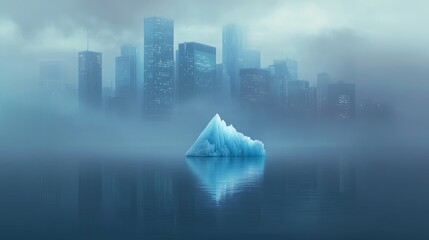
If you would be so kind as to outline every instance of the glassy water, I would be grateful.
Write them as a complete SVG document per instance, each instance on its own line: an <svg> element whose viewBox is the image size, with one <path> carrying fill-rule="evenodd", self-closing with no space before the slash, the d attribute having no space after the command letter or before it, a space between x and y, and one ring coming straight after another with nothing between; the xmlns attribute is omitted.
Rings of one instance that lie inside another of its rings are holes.
<svg viewBox="0 0 429 240"><path fill-rule="evenodd" d="M389 149L302 149L288 150L286 154L279 156L269 156L265 159L257 158L201 158L133 156L106 156L94 154L37 154L25 156L2 156L0 162L0 239L429 239L429 152L423 149L401 148Z"/></svg>

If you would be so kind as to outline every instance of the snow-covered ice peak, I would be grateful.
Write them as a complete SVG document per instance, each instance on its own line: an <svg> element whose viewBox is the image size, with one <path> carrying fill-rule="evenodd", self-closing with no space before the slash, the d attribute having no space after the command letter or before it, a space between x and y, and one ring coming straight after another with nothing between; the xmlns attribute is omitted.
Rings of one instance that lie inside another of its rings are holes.
<svg viewBox="0 0 429 240"><path fill-rule="evenodd" d="M203 131L192 146L186 153L186 156L211 157L240 157L265 156L266 154L263 143L260 141L252 139L237 131L232 125L228 125L222 120L218 114L216 114Z"/></svg>

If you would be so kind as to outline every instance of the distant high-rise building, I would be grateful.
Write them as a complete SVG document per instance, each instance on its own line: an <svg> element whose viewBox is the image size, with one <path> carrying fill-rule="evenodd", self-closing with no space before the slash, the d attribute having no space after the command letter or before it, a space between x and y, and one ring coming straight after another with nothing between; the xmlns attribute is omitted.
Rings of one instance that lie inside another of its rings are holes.
<svg viewBox="0 0 429 240"><path fill-rule="evenodd" d="M295 116L301 116L299 117L305 116L308 114L309 110L309 82L307 81L302 80L298 80L296 81L291 81L290 84L290 113Z"/></svg>
<svg viewBox="0 0 429 240"><path fill-rule="evenodd" d="M97 52L88 51L84 51L78 53L78 83L79 101L79 105L81 109L85 109L94 110L102 108L102 54Z"/></svg>
<svg viewBox="0 0 429 240"><path fill-rule="evenodd" d="M329 84L328 89L327 108L329 116L335 119L351 119L355 118L356 110L355 112L356 105L355 88L355 84L349 84L341 82L333 84Z"/></svg>
<svg viewBox="0 0 429 240"><path fill-rule="evenodd" d="M144 45L143 43L139 43L137 46L137 56L136 65L137 65L136 69L137 75L137 79L136 88L137 94L136 98L140 107L142 106L143 99L143 95L144 73Z"/></svg>
<svg viewBox="0 0 429 240"><path fill-rule="evenodd" d="M64 89L67 84L65 78L66 78L65 65L63 61L57 60L52 60L50 61L44 61L40 62L39 69L39 87L48 91L53 92L59 91Z"/></svg>
<svg viewBox="0 0 429 240"><path fill-rule="evenodd" d="M121 47L121 56L116 57L116 63L115 86L115 97L112 98L109 107L115 112L123 114L129 114L137 111L137 101L138 92L137 88L138 78L138 62L139 58L138 53L138 46L131 44L126 44Z"/></svg>
<svg viewBox="0 0 429 240"><path fill-rule="evenodd" d="M370 100L366 100L359 104L358 114L359 114L361 118L373 120L380 119L386 120L387 118L391 117L393 113L393 109L392 108L389 104L385 102L381 102Z"/></svg>
<svg viewBox="0 0 429 240"><path fill-rule="evenodd" d="M270 89L271 75L269 71L267 70L255 68L251 68L247 69L240 69L241 89L241 103L244 107L248 107L257 110L261 110L265 109L269 104L269 97Z"/></svg>
<svg viewBox="0 0 429 240"><path fill-rule="evenodd" d="M312 118L316 117L318 112L317 109L317 87L310 87L309 90L309 113Z"/></svg>
<svg viewBox="0 0 429 240"><path fill-rule="evenodd" d="M189 43L183 43L179 44L178 71L178 95L180 101L185 101L198 99L200 100L205 99L214 102L215 92L216 70L216 49L217 48L198 43L193 42Z"/></svg>
<svg viewBox="0 0 429 240"><path fill-rule="evenodd" d="M128 99L135 99L137 94L137 47L128 43L127 45L122 46L121 51L121 56L116 57L116 67L115 90L115 96L119 98Z"/></svg>
<svg viewBox="0 0 429 240"><path fill-rule="evenodd" d="M179 64L179 51L177 48L175 51L174 72L174 101L177 102L179 97L179 82L178 78Z"/></svg>
<svg viewBox="0 0 429 240"><path fill-rule="evenodd" d="M288 58L289 59L282 60L286 63L287 75L287 79L292 82L293 81L297 81L298 79L298 65L296 60Z"/></svg>
<svg viewBox="0 0 429 240"><path fill-rule="evenodd" d="M330 82L330 77L328 73L319 73L317 76L317 109L319 116L326 116L328 111L327 106L328 102L328 89Z"/></svg>
<svg viewBox="0 0 429 240"><path fill-rule="evenodd" d="M297 71L297 61L292 59L285 59L283 60L274 60L273 65L271 66L273 73L273 80L272 91L273 97L275 104L280 111L284 113L289 113L291 106L291 93L290 95L291 87L291 82L298 80Z"/></svg>
<svg viewBox="0 0 429 240"><path fill-rule="evenodd" d="M243 51L245 47L245 41L244 30L239 26L232 24L228 25L223 27L222 43L222 60L226 67L228 75L230 76L231 90L231 94L233 99L238 99L240 95L240 70L241 68Z"/></svg>
<svg viewBox="0 0 429 240"><path fill-rule="evenodd" d="M287 107L289 103L289 82L287 79L287 65L285 61L279 60L275 60L271 67L271 71L273 76L273 81L272 85L271 90L272 99L276 108L281 112L286 112Z"/></svg>
<svg viewBox="0 0 429 240"><path fill-rule="evenodd" d="M143 107L145 112L151 114L164 114L172 111L174 102L174 21L168 19L156 17L144 19L144 82Z"/></svg>
<svg viewBox="0 0 429 240"><path fill-rule="evenodd" d="M245 49L244 49L242 53L242 68L261 68L261 55L260 51Z"/></svg>
<svg viewBox="0 0 429 240"><path fill-rule="evenodd" d="M216 73L215 92L215 96L216 102L226 104L224 103L229 103L229 101L231 97L231 90L230 78L227 72L226 66L223 64L217 64L216 69Z"/></svg>

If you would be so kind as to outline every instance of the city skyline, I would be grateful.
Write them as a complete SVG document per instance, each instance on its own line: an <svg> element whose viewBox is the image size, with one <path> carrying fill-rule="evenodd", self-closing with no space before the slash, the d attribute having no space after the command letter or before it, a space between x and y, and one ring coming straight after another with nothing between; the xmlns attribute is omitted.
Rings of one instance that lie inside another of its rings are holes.
<svg viewBox="0 0 429 240"><path fill-rule="evenodd" d="M311 86L309 82L298 77L298 64L296 60L288 58L279 60L275 58L269 68L261 68L261 55L259 51L247 48L247 35L243 27L234 24L224 25L222 35L223 57L221 65L216 64L216 48L205 44L194 42L178 43L178 49L174 51L174 20L160 17L151 17L144 20L144 45L132 44L124 44L121 48L121 56L116 57L115 76L115 93L107 95L107 87L101 85L101 71L102 63L101 54L87 51L79 53L79 104L81 109L91 108L94 110L104 104L104 110L137 115L141 111L144 116L166 116L172 114L178 104L200 101L205 102L207 109L215 109L223 105L252 111L283 115L289 117L309 118L328 117L335 119L354 119L356 114L356 93L354 84L343 84L342 80L335 84L326 73L318 73L318 81L316 86ZM214 108L214 102L220 100L218 96L224 96L221 104ZM219 66L224 67L224 72L219 76ZM227 95L224 85L228 85L229 90ZM49 69L54 73L59 69ZM97 59L90 56L97 54ZM225 83L225 76L230 81ZM40 83L47 82L41 78ZM325 81L320 80L322 75ZM43 69L41 64L41 74Z"/></svg>
<svg viewBox="0 0 429 240"><path fill-rule="evenodd" d="M226 239L393 239L428 239L429 202L429 110L429 32L427 26L429 1L373 0L352 1L336 0L224 0L212 1L190 0L128 0L116 1L94 0L0 0L0 239Z"/></svg>
<svg viewBox="0 0 429 240"><path fill-rule="evenodd" d="M121 55L115 58L115 87L102 85L102 53L89 51L89 41L86 51L79 52L78 85L78 98L80 110L102 110L136 116L140 113L147 117L164 117L172 114L179 104L201 101L206 104L206 108L214 110L223 107L242 109L291 117L308 118L327 117L339 119L354 119L356 114L356 92L354 83L347 83L348 88L341 88L343 81L332 81L326 73L318 73L317 85L311 85L309 81L301 79L298 74L298 62L294 59L273 59L273 64L267 67L261 67L261 53L257 50L248 48L246 31L242 26L230 24L223 26L222 45L223 56L221 64L217 64L216 48L205 44L194 42L179 43L175 51L174 37L175 33L174 20L160 17L151 17L144 20L144 44L124 43L121 47ZM56 82L57 93L66 86L62 73L63 65L53 61L41 63L39 85L43 89L52 91L52 82ZM52 79L55 75L58 79ZM325 77L321 82L321 76Z"/></svg>
<svg viewBox="0 0 429 240"><path fill-rule="evenodd" d="M367 53L378 46L383 46L385 41L394 39L395 42L389 41L389 45L396 44L378 55L389 61L388 52L401 47L404 37L406 42L414 38L413 44L405 44L407 48L418 47L415 42L424 42L420 33L416 34L400 34L400 38L392 38L393 34L407 26L402 23L381 21L375 21L376 15L367 14L365 20L357 18L357 12L364 12L373 9L387 9L382 17L389 19L387 13L398 11L394 7L386 7L386 1L379 1L368 6L364 4L351 7L347 5L336 5L334 0L323 4L310 4L305 1L298 4L275 1L270 5L261 1L252 3L252 11L240 13L239 23L250 27L251 38L257 47L262 47L263 65L269 64L273 58L280 58L284 55L300 60L304 64L300 71L304 80L315 81L314 72L328 71L335 78L345 80L350 76L344 69L350 69L355 48ZM155 15L167 16L176 19L178 35L174 42L181 42L193 40L215 46L218 50L217 56L221 56L220 35L222 25L233 22L232 13L241 7L239 2L232 3L228 8L199 3L197 9L205 10L213 8L213 12L218 12L222 9L222 18L205 18L194 9L185 14L175 13L149 4L145 7L146 3L123 4L115 8L131 10L127 15L119 11L113 19L106 14L111 7L97 9L81 7L85 16L89 15L93 22L80 19L74 14L79 3L73 3L69 11L55 4L49 8L65 15L70 20L64 19L57 14L50 16L43 16L43 21L29 21L13 11L7 11L12 4L6 2L3 9L2 26L4 26L1 36L3 46L14 46L18 43L22 44L31 40L32 44L25 44L26 58L37 55L39 60L64 58L73 68L75 64L70 55L70 51L81 51L86 44L86 33L89 29L91 41L90 48L95 51L103 52L107 60L118 55L120 45L125 42L134 42L141 41L143 18ZM113 74L114 60L104 61L103 75L108 76ZM325 20L315 26L311 21L301 21L314 12L317 18ZM355 78L367 85L373 86L376 76ZM411 5L413 10L424 9L422 2ZM348 42L338 50L336 43L343 39ZM419 26L418 17L410 18L414 26ZM326 61L317 61L318 55L326 55ZM357 54L357 62L363 61L361 54ZM37 9L37 1L28 4ZM419 16L420 11L414 11L412 15ZM313 50L320 43L321 47L317 51ZM404 16L411 13L400 11ZM279 12L284 12L285 16L279 16ZM108 85L113 79L106 79ZM29 74L19 74L24 78ZM132 5L134 9L129 9L128 5ZM48 21L56 18L60 21ZM9 73L7 68L3 74ZM164 1L174 5L174 2ZM309 52L315 52L310 57ZM184 5L177 8L182 10ZM353 10L353 14L346 15ZM384 75L389 76L387 70ZM9 39L18 39L13 42ZM253 18L247 17L253 14Z"/></svg>
<svg viewBox="0 0 429 240"><path fill-rule="evenodd" d="M80 51L86 46L86 37L89 32L89 49L103 53L103 86L113 87L115 83L115 57L119 56L120 46L125 43L142 43L143 19L152 16L164 16L174 19L176 31L174 42L199 42L216 47L217 63L222 59L222 27L234 22L244 27L250 40L251 49L260 50L262 67L271 65L273 59L294 58L300 62L299 79L308 81L314 86L317 80L317 73L328 72L334 81L354 82L358 84L357 90L362 94L357 98L358 103L371 101L391 103L408 112L407 105L413 104L420 98L425 96L425 84L422 72L414 71L422 68L427 57L425 48L422 44L425 34L417 36L411 29L399 37L391 38L400 29L404 30L405 25L386 21L378 22L373 14L366 15L366 20L357 20L355 15L345 16L352 11L363 12L372 9L382 9L380 18L387 19L387 9L393 13L400 10L394 7L386 8L387 2L379 1L370 6L362 4L350 8L351 5L335 6L335 1L324 4L309 4L305 1L295 4L278 1L273 1L270 6L261 1L245 7L236 1L227 8L214 6L208 3L199 3L188 15L176 12L167 12L150 4L143 11L138 3L133 3L133 9L126 16L121 12L115 13L115 18L109 18L105 13L110 7L95 9L80 7L85 15L92 14L93 18L105 23L78 20L74 14L75 8L64 14L64 9L55 6L49 7L69 17L69 26L63 20L50 24L47 20L59 16L46 16L31 22L11 10L6 14L0 11L2 27L0 34L1 46L10 49L18 43L25 47L17 48L14 54L4 51L3 57L8 59L8 65L13 66L19 61L28 71L11 72L12 67L5 67L0 73L3 78L9 79L12 73L15 81L2 81L3 89L15 88L19 85L29 89L34 87L38 73L39 62L58 60L65 62L67 71L66 81L75 83L77 78L75 52ZM222 10L222 18L209 18L194 10L206 10L213 8L213 12ZM314 24L310 21L297 21L313 14L318 19L324 19L323 24ZM241 13L235 22L231 13L240 9L253 9ZM418 18L421 12L414 11L413 26L419 26ZM416 84L402 85L414 72L413 80ZM404 97L401 93L404 89L413 92L412 96ZM409 7L420 10L424 3L416 3ZM125 6L113 5L118 9L129 8ZM25 44L29 39L33 39L32 44ZM27 28L32 24L36 27L31 30ZM9 9L9 5L6 1L4 9ZM406 16L410 12L400 12ZM280 11L286 16L279 16ZM177 51L177 43L173 47ZM6 91L6 96L12 91Z"/></svg>

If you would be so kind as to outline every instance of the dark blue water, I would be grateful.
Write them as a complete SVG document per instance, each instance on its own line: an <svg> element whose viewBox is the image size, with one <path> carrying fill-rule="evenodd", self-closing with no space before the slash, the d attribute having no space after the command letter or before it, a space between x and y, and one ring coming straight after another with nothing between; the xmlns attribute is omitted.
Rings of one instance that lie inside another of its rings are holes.
<svg viewBox="0 0 429 240"><path fill-rule="evenodd" d="M423 149L411 148L380 148L361 149L287 149L283 155L270 156L266 158L230 159L186 158L182 156L164 157L154 157L135 154L108 156L100 154L20 154L16 156L2 156L0 162L0 239L429 239L429 152Z"/></svg>

